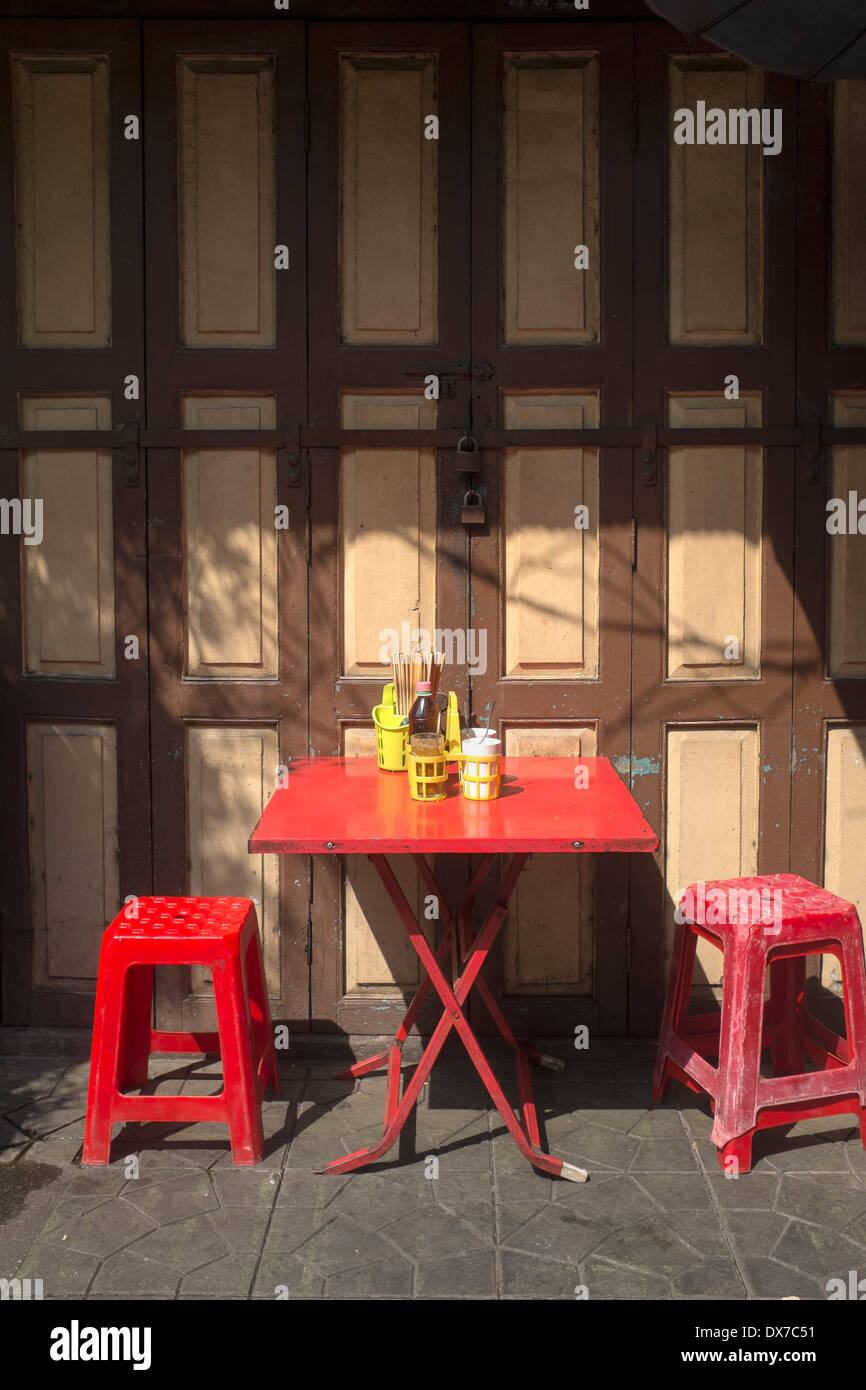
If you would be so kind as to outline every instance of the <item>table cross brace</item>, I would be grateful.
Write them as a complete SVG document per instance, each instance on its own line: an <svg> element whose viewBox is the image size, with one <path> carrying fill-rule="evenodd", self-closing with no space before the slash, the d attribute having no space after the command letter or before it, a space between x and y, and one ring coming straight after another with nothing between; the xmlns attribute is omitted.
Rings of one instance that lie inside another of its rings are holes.
<svg viewBox="0 0 866 1390"><path fill-rule="evenodd" d="M518 1042L480 971L508 913L508 902L529 854L515 853L505 871L493 905L483 925L475 932L471 921L474 904L497 858L493 853L485 856L453 916L423 854L412 855L422 879L436 896L445 931L436 951L432 950L384 854L368 855L397 911L426 972L389 1049L338 1074L342 1078L357 1078L387 1065L386 1098L382 1139L376 1144L335 1160L319 1171L335 1173L352 1171L378 1160L392 1147L414 1106L452 1027L456 1030L501 1117L523 1155L540 1171L578 1182L587 1181L587 1172L542 1151L528 1064L529 1059L551 1070L563 1070L562 1061ZM476 984L495 1025L515 1056L522 1123L516 1116L473 1033L462 1007ZM443 1003L443 1013L401 1099L402 1047L432 986ZM453 977L453 989L441 969L450 954Z"/></svg>

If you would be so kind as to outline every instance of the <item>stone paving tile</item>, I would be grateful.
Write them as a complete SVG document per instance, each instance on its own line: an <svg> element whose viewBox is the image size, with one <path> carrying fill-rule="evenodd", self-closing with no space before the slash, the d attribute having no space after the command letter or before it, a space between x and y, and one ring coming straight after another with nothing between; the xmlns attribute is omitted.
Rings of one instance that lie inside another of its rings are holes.
<svg viewBox="0 0 866 1390"><path fill-rule="evenodd" d="M133 1253L142 1258L159 1262L183 1274L224 1257L230 1252L205 1216L196 1216L188 1219L163 1226L136 1241L129 1247Z"/></svg>
<svg viewBox="0 0 866 1390"><path fill-rule="evenodd" d="M836 1276L860 1265L866 1266L866 1250L835 1231L801 1221L792 1221L769 1253L772 1257L787 1265L813 1275Z"/></svg>
<svg viewBox="0 0 866 1390"><path fill-rule="evenodd" d="M185 1275L180 1286L180 1295L193 1296L210 1299L219 1296L241 1299L246 1298L252 1285L257 1263L257 1252L248 1252L240 1254L231 1254L215 1260Z"/></svg>
<svg viewBox="0 0 866 1390"><path fill-rule="evenodd" d="M338 1215L320 1230L314 1233L301 1247L302 1258L326 1277L341 1271L379 1262L395 1254L393 1244L349 1218Z"/></svg>
<svg viewBox="0 0 866 1390"><path fill-rule="evenodd" d="M124 1195L124 1201L154 1220L163 1224L215 1209L219 1204L208 1174L195 1172L173 1177L167 1176L142 1186L130 1184Z"/></svg>
<svg viewBox="0 0 866 1390"><path fill-rule="evenodd" d="M15 1271L15 1276L21 1278L42 1278L45 1295L52 1297L77 1297L87 1292L88 1286L100 1267L99 1256L85 1254L67 1246L37 1241L31 1248L23 1261Z"/></svg>
<svg viewBox="0 0 866 1390"><path fill-rule="evenodd" d="M490 1244L492 1240L459 1215L459 1208L452 1212L441 1205L416 1210L381 1228L382 1235L411 1259L418 1260L459 1256Z"/></svg>
<svg viewBox="0 0 866 1390"><path fill-rule="evenodd" d="M224 1207L269 1207L275 1202L279 1184L279 1174L274 1172L263 1172L259 1167L233 1168L225 1170L216 1168L211 1175L211 1181L219 1203Z"/></svg>
<svg viewBox="0 0 866 1390"><path fill-rule="evenodd" d="M581 1218L561 1204L545 1206L504 1239L509 1249L527 1254L545 1256L567 1262L581 1259L600 1246L609 1234L609 1226L592 1219Z"/></svg>
<svg viewBox="0 0 866 1390"><path fill-rule="evenodd" d="M701 1299L713 1298L727 1301L747 1299L748 1295L743 1280L731 1259L705 1260L673 1278L672 1285L674 1293L684 1298Z"/></svg>
<svg viewBox="0 0 866 1390"><path fill-rule="evenodd" d="M821 1225L840 1231L847 1227L866 1211L866 1188L854 1177L842 1174L789 1173L784 1174L779 1182L775 1205L777 1210L807 1221L814 1221L816 1215L820 1213Z"/></svg>
<svg viewBox="0 0 866 1390"><path fill-rule="evenodd" d="M325 1297L331 1299L412 1298L414 1274L413 1265L397 1254L368 1265L341 1271L327 1278L325 1284Z"/></svg>
<svg viewBox="0 0 866 1390"><path fill-rule="evenodd" d="M104 1257L154 1230L154 1221L121 1200L106 1202L83 1214L64 1221L46 1223L42 1239L48 1244L64 1244L82 1254Z"/></svg>
<svg viewBox="0 0 866 1390"><path fill-rule="evenodd" d="M105 1261L94 1279L90 1291L97 1294L104 1293L124 1294L137 1297L141 1295L150 1294L165 1298L173 1298L180 1284L180 1276L178 1272L164 1264L138 1256L133 1250L124 1250Z"/></svg>
<svg viewBox="0 0 866 1390"><path fill-rule="evenodd" d="M256 1273L252 1297L274 1299L278 1290L285 1289L291 1298L306 1297L319 1299L324 1296L325 1278L317 1269L292 1255L266 1249Z"/></svg>
<svg viewBox="0 0 866 1390"><path fill-rule="evenodd" d="M494 1250L478 1250L462 1256L420 1261L416 1278L416 1296L424 1298L449 1298L462 1295L474 1297L485 1296L495 1297L497 1290L496 1256Z"/></svg>
<svg viewBox="0 0 866 1390"><path fill-rule="evenodd" d="M11 1122L29 1138L40 1138L62 1129L73 1122L83 1123L86 1106L85 1094L79 1093L64 1099L57 1099L53 1096L21 1106L7 1108L4 1112Z"/></svg>
<svg viewBox="0 0 866 1390"><path fill-rule="evenodd" d="M413 1188L398 1186L384 1177L360 1171L351 1183L343 1185L330 1205L329 1211L352 1217L375 1229L380 1229L397 1219L431 1207L434 1201L431 1181Z"/></svg>
<svg viewBox="0 0 866 1390"><path fill-rule="evenodd" d="M713 1199L720 1208L734 1210L772 1209L779 1181L778 1175L753 1171L736 1178L726 1178L717 1167L709 1172L708 1176Z"/></svg>
<svg viewBox="0 0 866 1390"><path fill-rule="evenodd" d="M272 1214L268 1225L265 1250L269 1254L288 1254L298 1249L314 1234L323 1230L336 1219L337 1214L331 1211L319 1211L303 1208L277 1207Z"/></svg>
<svg viewBox="0 0 866 1390"><path fill-rule="evenodd" d="M493 1203L480 1200L473 1202L462 1201L452 1202L445 1197L437 1199L437 1205L450 1215L458 1218L467 1225L486 1241L493 1241L496 1237L496 1210Z"/></svg>
<svg viewBox="0 0 866 1390"><path fill-rule="evenodd" d="M598 1256L591 1256L582 1265L582 1280L590 1299L667 1300L671 1299L671 1288L669 1280L663 1276L614 1264Z"/></svg>
<svg viewBox="0 0 866 1390"><path fill-rule="evenodd" d="M741 1265L752 1297L760 1299L779 1299L794 1296L804 1299L826 1298L826 1290L822 1281L785 1266L769 1258L746 1258Z"/></svg>
<svg viewBox="0 0 866 1390"><path fill-rule="evenodd" d="M271 1210L263 1208L233 1207L210 1211L207 1215L207 1220L220 1237L227 1249L236 1254L248 1254L261 1250L271 1219Z"/></svg>
<svg viewBox="0 0 866 1390"><path fill-rule="evenodd" d="M522 1299L575 1299L575 1289L581 1284L579 1267L576 1256L569 1260L553 1260L542 1255L529 1255L509 1250L503 1250L501 1257L502 1297Z"/></svg>
<svg viewBox="0 0 866 1390"><path fill-rule="evenodd" d="M672 1277L684 1272L700 1262L701 1255L691 1242L671 1230L669 1216L659 1218L650 1218L616 1232L597 1244L595 1253L616 1262L652 1273L660 1273Z"/></svg>

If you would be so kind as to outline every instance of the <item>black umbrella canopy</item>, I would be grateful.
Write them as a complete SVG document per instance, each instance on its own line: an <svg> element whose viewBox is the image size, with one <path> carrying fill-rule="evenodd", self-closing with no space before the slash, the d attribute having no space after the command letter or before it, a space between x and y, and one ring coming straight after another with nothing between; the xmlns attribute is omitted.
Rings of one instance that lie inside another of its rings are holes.
<svg viewBox="0 0 866 1390"><path fill-rule="evenodd" d="M866 76L866 0L738 0L645 0L650 9L691 38L705 37L753 64L801 78L824 80Z"/></svg>

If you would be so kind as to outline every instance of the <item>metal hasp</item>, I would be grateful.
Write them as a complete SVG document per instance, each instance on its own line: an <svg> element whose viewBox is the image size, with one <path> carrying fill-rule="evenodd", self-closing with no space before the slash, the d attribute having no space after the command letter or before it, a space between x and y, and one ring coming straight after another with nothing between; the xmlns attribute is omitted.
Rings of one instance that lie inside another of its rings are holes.
<svg viewBox="0 0 866 1390"><path fill-rule="evenodd" d="M821 423L816 417L810 417L805 424L805 442L803 447L804 465L804 479L806 483L814 484L818 482L820 474L821 440Z"/></svg>
<svg viewBox="0 0 866 1390"><path fill-rule="evenodd" d="M123 464L126 472L125 483L126 487L139 487L141 480L139 426L138 421L129 421L122 426L123 443L122 450Z"/></svg>
<svg viewBox="0 0 866 1390"><path fill-rule="evenodd" d="M641 473L642 483L646 486L655 486L657 482L657 432L655 422L646 422L641 425Z"/></svg>
<svg viewBox="0 0 866 1390"><path fill-rule="evenodd" d="M287 424L285 428L285 444L278 447L277 454L278 467L282 466L286 486L291 488L300 487L301 477L300 423L296 420Z"/></svg>
<svg viewBox="0 0 866 1390"><path fill-rule="evenodd" d="M336 1159L320 1171L335 1173L354 1171L382 1158L395 1143L452 1029L458 1033L502 1120L523 1156L539 1171L574 1182L586 1182L587 1172L543 1151L528 1064L559 1070L561 1061L517 1040L493 992L481 972L508 914L508 904L527 859L534 852L653 851L659 841L606 758L577 759L587 776L575 788L575 758L504 758L502 779L522 793L480 803L462 797L456 774L450 776L447 797L433 806L409 799L404 779L379 773L376 759L338 758L304 759L292 764L292 786L274 792L249 843L250 853L366 853L405 927L425 973L389 1048L338 1074L351 1079L386 1068L385 1111L381 1138L360 1150ZM518 1114L504 1093L472 1029L467 1000L476 988L490 1018L513 1054L516 1068ZM386 856L392 853L411 854L423 886L437 898L443 935L434 952ZM454 913L425 855L431 852L484 855ZM402 1047L432 989L444 1009L407 1087L402 1086ZM481 925L472 925L476 901L500 854L504 855L498 892Z"/></svg>

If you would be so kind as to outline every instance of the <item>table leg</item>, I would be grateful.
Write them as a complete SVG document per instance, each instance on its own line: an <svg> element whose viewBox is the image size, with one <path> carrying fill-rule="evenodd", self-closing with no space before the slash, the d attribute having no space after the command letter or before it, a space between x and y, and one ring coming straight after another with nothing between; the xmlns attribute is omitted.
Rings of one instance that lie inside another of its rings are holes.
<svg viewBox="0 0 866 1390"><path fill-rule="evenodd" d="M348 1074L361 1075L388 1059L388 1084L383 1136L379 1143L334 1161L319 1171L348 1172L368 1164L383 1156L393 1144L410 1113L452 1027L456 1029L510 1134L527 1160L542 1171L574 1181L586 1181L587 1172L541 1151L538 1127L526 1058L530 1053L519 1046L488 989L484 999L493 1001L497 1026L515 1050L524 1126L518 1121L466 1019L462 1007L477 979L508 911L507 903L528 855L515 854L505 874L492 909L479 933L472 933L465 914L465 898L458 916L458 937L463 929L465 950L461 953L463 972L450 988L441 968L451 946L455 924L432 875L425 859L421 877L436 891L447 929L436 953L432 951L384 854L369 856L401 918L427 972L389 1052L356 1065ZM400 1052L409 1027L432 983L445 1009L402 1099L398 1101ZM471 905L490 869L488 855L466 892Z"/></svg>

